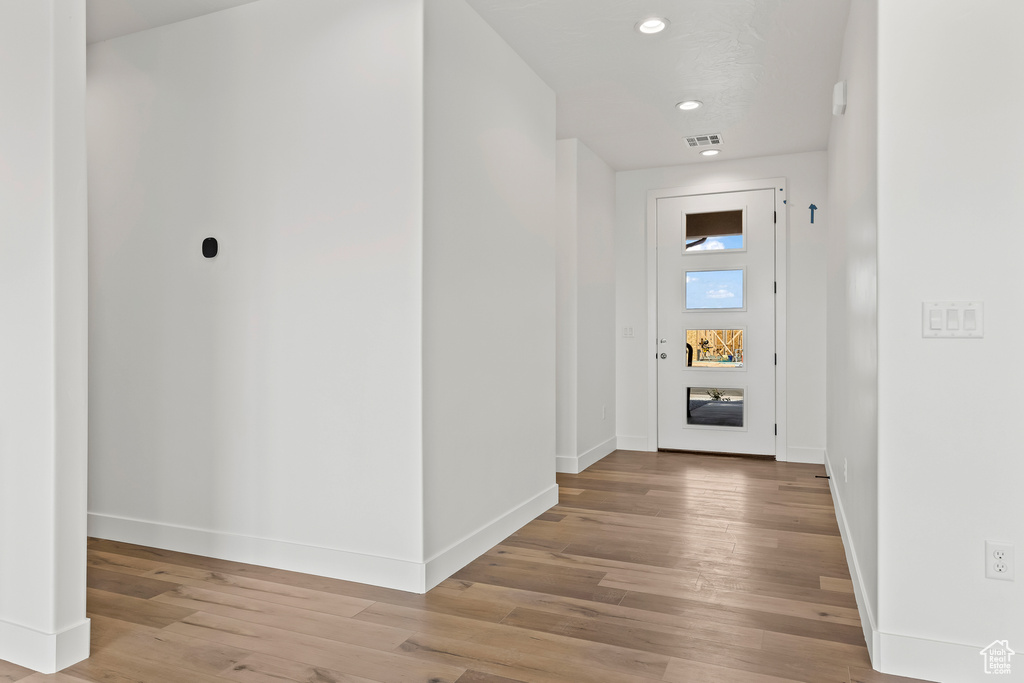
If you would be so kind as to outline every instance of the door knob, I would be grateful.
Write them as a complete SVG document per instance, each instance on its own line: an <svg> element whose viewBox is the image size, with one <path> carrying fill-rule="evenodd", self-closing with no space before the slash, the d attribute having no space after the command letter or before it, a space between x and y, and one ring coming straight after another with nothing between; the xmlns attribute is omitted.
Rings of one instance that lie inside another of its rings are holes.
<svg viewBox="0 0 1024 683"><path fill-rule="evenodd" d="M660 338L660 343L665 344L663 343L667 343L667 339L663 338L661 340Z"/></svg>
<svg viewBox="0 0 1024 683"><path fill-rule="evenodd" d="M667 354L665 353L661 353L660 355L661 359L663 359L667 358Z"/></svg>

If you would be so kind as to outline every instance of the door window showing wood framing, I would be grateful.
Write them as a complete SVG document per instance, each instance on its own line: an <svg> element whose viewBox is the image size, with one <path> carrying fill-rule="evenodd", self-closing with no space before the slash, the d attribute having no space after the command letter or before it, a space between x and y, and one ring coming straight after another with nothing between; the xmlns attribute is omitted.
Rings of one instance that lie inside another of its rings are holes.
<svg viewBox="0 0 1024 683"><path fill-rule="evenodd" d="M693 368L743 368L744 346L744 329L686 329L686 343L692 350L692 356L689 363Z"/></svg>

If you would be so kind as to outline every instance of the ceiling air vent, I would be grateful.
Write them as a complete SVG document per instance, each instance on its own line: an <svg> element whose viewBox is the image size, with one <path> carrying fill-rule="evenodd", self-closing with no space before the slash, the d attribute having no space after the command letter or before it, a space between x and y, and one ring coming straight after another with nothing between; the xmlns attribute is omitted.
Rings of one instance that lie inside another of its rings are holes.
<svg viewBox="0 0 1024 683"><path fill-rule="evenodd" d="M702 135L688 136L685 138L688 145L692 148L717 146L722 144L721 134L704 134Z"/></svg>

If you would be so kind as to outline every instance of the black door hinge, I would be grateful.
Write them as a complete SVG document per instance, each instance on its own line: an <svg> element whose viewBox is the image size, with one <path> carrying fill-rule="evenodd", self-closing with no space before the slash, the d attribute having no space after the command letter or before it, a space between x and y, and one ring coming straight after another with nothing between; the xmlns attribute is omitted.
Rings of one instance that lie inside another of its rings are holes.
<svg viewBox="0 0 1024 683"><path fill-rule="evenodd" d="M777 293L777 281L775 282L773 282L773 293Z"/></svg>
<svg viewBox="0 0 1024 683"><path fill-rule="evenodd" d="M777 212L773 212L773 223L777 223Z"/></svg>
<svg viewBox="0 0 1024 683"><path fill-rule="evenodd" d="M777 354L778 353L774 354L774 364L777 365Z"/></svg>
<svg viewBox="0 0 1024 683"><path fill-rule="evenodd" d="M777 422L775 425L775 434L777 437Z"/></svg>

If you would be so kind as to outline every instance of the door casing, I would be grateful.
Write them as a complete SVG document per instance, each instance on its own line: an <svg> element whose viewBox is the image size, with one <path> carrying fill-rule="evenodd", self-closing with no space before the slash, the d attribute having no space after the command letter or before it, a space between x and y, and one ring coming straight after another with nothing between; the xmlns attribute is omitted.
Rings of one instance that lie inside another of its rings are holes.
<svg viewBox="0 0 1024 683"><path fill-rule="evenodd" d="M777 461L788 461L786 385L787 359L786 332L786 263L788 240L788 212L786 178L767 179L649 190L647 197L646 223L647 333L648 346L647 387L647 451L656 451L658 440L658 416L657 315L658 274L657 267L657 199L729 192L769 189L774 190L776 218L775 270L777 287L775 303L775 344L777 356L776 377L776 413L778 429L775 455Z"/></svg>

